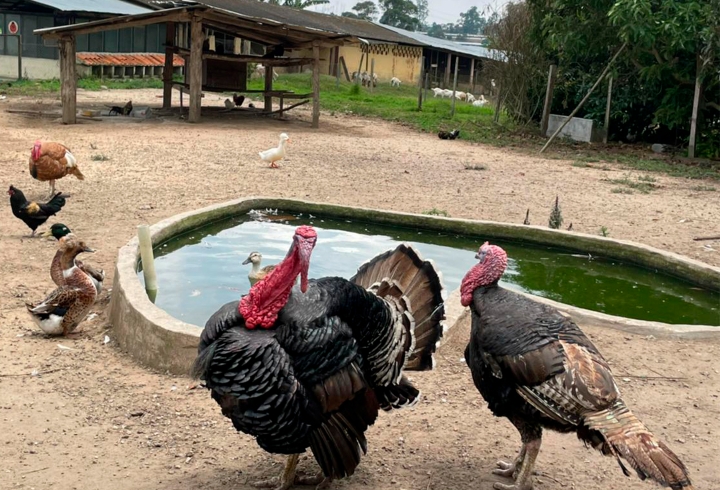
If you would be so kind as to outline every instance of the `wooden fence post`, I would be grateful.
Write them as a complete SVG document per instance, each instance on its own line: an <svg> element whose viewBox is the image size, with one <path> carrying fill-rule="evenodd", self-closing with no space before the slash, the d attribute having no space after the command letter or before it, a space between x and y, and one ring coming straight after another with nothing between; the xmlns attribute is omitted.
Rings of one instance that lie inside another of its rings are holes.
<svg viewBox="0 0 720 490"><path fill-rule="evenodd" d="M457 83L459 63L459 58L457 55L454 60L456 60L454 73L453 84L452 98L451 107L451 117L454 117L455 111L455 107L457 98L456 95Z"/></svg>
<svg viewBox="0 0 720 490"><path fill-rule="evenodd" d="M191 38L190 45L191 51L190 55L189 78L189 89L190 95L188 121L192 123L196 123L200 121L201 112L203 60L202 59L202 47L204 40L202 28L202 20L198 17L194 17L191 22Z"/></svg>
<svg viewBox="0 0 720 490"><path fill-rule="evenodd" d="M62 121L65 124L76 124L76 41L75 35L67 37L62 37L59 42L61 81Z"/></svg>
<svg viewBox="0 0 720 490"><path fill-rule="evenodd" d="M550 114L553 94L557 71L557 65L551 64L550 66L546 91L546 95L543 110L541 125L541 133L544 137L548 128Z"/></svg>
<svg viewBox="0 0 720 490"><path fill-rule="evenodd" d="M312 79L313 99L312 122L312 128L319 128L320 106L320 46L318 41L314 41L312 46L313 56L313 66Z"/></svg>
<svg viewBox="0 0 720 490"><path fill-rule="evenodd" d="M167 109L171 108L173 82L175 35L175 22L166 22L165 57L163 75L163 108Z"/></svg>

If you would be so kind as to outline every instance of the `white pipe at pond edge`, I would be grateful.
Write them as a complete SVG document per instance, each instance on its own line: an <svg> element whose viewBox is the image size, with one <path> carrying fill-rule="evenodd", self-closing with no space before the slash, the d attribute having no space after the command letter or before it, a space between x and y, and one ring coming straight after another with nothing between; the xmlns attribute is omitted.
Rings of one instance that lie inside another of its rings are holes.
<svg viewBox="0 0 720 490"><path fill-rule="evenodd" d="M148 225L140 225L137 227L143 273L145 284L145 288L151 301L154 302L158 289L156 272L155 268L150 229Z"/></svg>

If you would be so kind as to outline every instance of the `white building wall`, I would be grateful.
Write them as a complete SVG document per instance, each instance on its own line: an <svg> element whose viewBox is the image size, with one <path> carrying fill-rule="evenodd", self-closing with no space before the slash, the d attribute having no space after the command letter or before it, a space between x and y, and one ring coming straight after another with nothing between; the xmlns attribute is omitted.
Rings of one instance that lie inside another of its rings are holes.
<svg viewBox="0 0 720 490"><path fill-rule="evenodd" d="M60 74L59 64L59 60L55 60L39 58L24 58L22 60L22 74L23 78L34 79L48 79L59 78ZM16 56L0 55L0 78L17 79L18 71L18 60Z"/></svg>

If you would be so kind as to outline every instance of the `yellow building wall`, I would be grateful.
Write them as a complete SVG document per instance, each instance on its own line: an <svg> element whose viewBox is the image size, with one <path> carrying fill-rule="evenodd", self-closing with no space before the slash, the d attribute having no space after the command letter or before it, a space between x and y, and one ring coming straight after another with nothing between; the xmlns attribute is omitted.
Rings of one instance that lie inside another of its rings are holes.
<svg viewBox="0 0 720 490"><path fill-rule="evenodd" d="M375 71L380 82L388 82L392 77L397 77L404 83L417 83L421 72L422 48L416 47L381 44L377 45L347 45L336 48L320 48L320 73L324 75L329 74L334 75L331 69L335 61L335 49L339 49L339 56L343 57L350 75L358 69L362 55L362 66L359 72L366 71L370 72L371 62L375 59ZM312 58L312 49L292 50L292 57L299 57ZM311 64L303 66L307 70L311 69ZM370 52L363 57L363 50ZM285 71L278 67L277 72ZM344 77L342 70L340 75Z"/></svg>
<svg viewBox="0 0 720 490"><path fill-rule="evenodd" d="M380 81L387 82L395 76L405 83L417 83L421 70L422 48L416 47L380 44L381 45L351 45L341 46L339 54L343 57L350 73L357 71L362 57L362 66L360 71L370 71L372 60L375 61L375 72ZM363 57L363 50L369 51L365 57Z"/></svg>

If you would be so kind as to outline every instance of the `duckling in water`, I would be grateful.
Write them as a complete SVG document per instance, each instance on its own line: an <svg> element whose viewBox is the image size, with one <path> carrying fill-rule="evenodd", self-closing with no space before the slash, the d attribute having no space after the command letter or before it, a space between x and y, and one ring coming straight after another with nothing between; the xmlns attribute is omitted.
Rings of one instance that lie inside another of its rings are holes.
<svg viewBox="0 0 720 490"><path fill-rule="evenodd" d="M252 286L257 282L266 277L275 267L275 265L271 265L267 266L261 268L262 256L261 252L251 252L247 259L241 264L245 265L251 263L252 263L252 268L248 275L249 280Z"/></svg>
<svg viewBox="0 0 720 490"><path fill-rule="evenodd" d="M26 304L27 308L35 323L46 333L50 335L67 335L73 332L81 322L85 319L97 297L97 289L90 276L81 270L76 263L76 257L81 253L95 251L71 234L59 239L59 248L62 253L60 261L64 283L38 304Z"/></svg>
<svg viewBox="0 0 720 490"><path fill-rule="evenodd" d="M76 264L78 268L87 274L93 282L99 295L102 290L102 284L105 277L105 273L103 269L98 270L86 263L76 260ZM53 259L51 266L51 277L54 283L59 286L63 286L65 283L61 261L63 251L59 249ZM57 223L52 225L50 229L42 233L43 238L52 236L58 240L66 236L74 236L69 228L65 224Z"/></svg>

